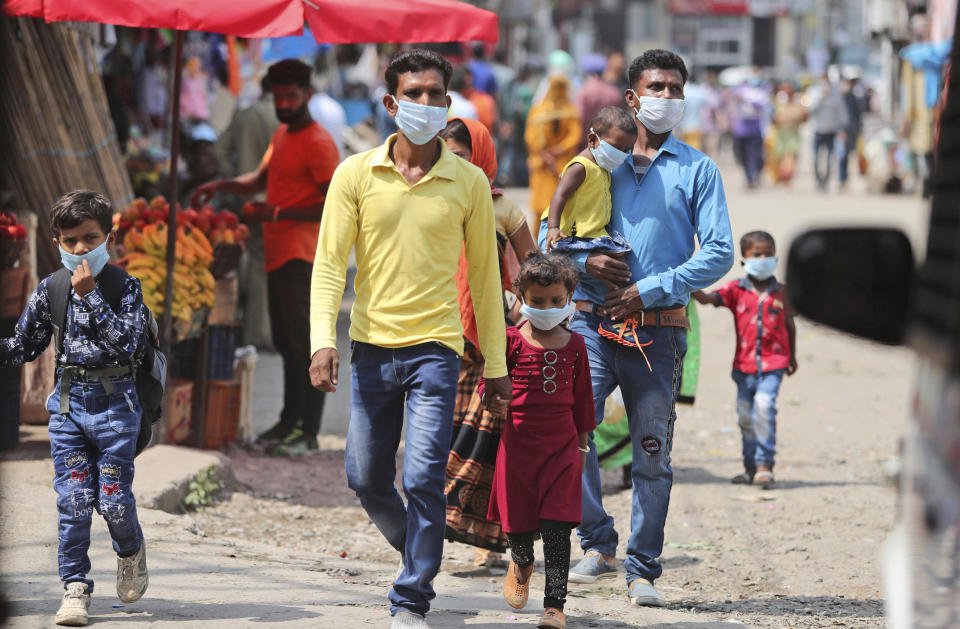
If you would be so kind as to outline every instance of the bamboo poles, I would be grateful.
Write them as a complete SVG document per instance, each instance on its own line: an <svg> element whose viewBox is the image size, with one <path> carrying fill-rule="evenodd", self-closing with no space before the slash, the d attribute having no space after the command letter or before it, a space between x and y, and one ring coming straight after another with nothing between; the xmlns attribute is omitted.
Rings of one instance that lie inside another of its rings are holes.
<svg viewBox="0 0 960 629"><path fill-rule="evenodd" d="M56 269L61 264L52 243L46 212L61 195L73 189L86 188L101 191L119 206L132 199L133 192L117 140L98 69L93 43L89 37L63 24L46 24L41 19L17 18L7 20L0 32L5 53L0 69L7 90L0 95L0 124L7 140L8 152L0 167L8 188L15 192L17 209L35 212L39 215L38 248L38 273L42 276Z"/></svg>

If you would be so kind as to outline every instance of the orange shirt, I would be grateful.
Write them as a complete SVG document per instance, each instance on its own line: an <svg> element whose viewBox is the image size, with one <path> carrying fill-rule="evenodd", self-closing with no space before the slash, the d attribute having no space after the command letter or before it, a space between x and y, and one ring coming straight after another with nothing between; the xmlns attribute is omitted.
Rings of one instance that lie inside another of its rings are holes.
<svg viewBox="0 0 960 629"><path fill-rule="evenodd" d="M312 264L315 259L320 222L283 220L283 211L287 208L300 208L316 205L325 199L319 185L330 181L339 162L339 154L333 139L320 124L314 122L305 128L293 133L288 132L287 125L282 125L277 129L263 158L268 164L266 202L280 209L277 222L264 222L263 228L265 267L268 272L274 270L291 260L306 260Z"/></svg>

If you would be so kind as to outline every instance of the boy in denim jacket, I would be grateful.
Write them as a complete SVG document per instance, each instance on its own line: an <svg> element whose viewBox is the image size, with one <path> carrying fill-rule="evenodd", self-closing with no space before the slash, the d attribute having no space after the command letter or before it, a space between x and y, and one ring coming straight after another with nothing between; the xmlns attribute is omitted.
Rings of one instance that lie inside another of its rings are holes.
<svg viewBox="0 0 960 629"><path fill-rule="evenodd" d="M108 247L115 241L111 203L101 194L81 189L62 196L51 210L52 231L64 265L72 274L61 351L57 356L56 385L47 401L51 454L55 470L54 485L59 515L58 573L66 591L55 620L58 625L86 626L94 582L88 577L91 567L88 555L92 514L95 509L105 518L118 557L117 594L127 604L143 596L148 584L144 539L138 521L132 487L135 451L142 417L132 369L143 352L141 340L147 312L138 279L126 275L119 309L115 313L97 286L98 279L109 259ZM31 296L12 337L0 339L0 366L17 366L37 358L56 335L55 317L51 310L51 275L43 279Z"/></svg>

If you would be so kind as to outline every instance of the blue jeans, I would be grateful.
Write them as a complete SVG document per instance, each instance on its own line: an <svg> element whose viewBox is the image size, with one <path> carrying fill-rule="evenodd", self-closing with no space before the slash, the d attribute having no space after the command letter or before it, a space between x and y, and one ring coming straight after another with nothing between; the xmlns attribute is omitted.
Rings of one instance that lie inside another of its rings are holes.
<svg viewBox="0 0 960 629"><path fill-rule="evenodd" d="M460 359L456 352L437 343L427 343L401 348L388 348L352 341L351 369L352 401L345 456L346 471L349 487L355 491L368 515L390 544L402 554L403 568L390 593L391 614L404 609L421 614L427 613L435 593L431 584L440 567L444 540L446 500L444 493L445 471L451 443L453 414L456 398ZM407 502L406 507L395 486L396 468L395 461L406 411L407 423L402 483Z"/></svg>
<svg viewBox="0 0 960 629"><path fill-rule="evenodd" d="M741 432L744 467L748 470L755 470L758 464L773 468L776 442L776 400L780 386L786 370L781 369L757 374L747 374L734 369L732 376L738 387L737 400L738 420Z"/></svg>
<svg viewBox="0 0 960 629"><path fill-rule="evenodd" d="M653 344L643 348L652 367L651 372L639 351L598 335L599 317L577 311L569 328L584 337L590 365L596 421L602 423L605 400L619 384L626 408L633 451L632 474L633 491L630 533L625 564L628 584L638 577L652 581L661 575L662 569L658 559L662 551L665 525L673 477L670 459L675 418L675 405L686 346L686 330L676 327L645 327L638 330L641 341L652 340ZM583 550L595 550L608 555L616 555L618 540L613 518L604 511L596 446L591 433L588 443L590 449L583 478L583 501L582 522L578 530Z"/></svg>
<svg viewBox="0 0 960 629"><path fill-rule="evenodd" d="M823 133L818 132L814 134L814 171L817 184L820 189L826 189L828 184L832 168L833 156L837 134L835 132ZM821 153L826 152L825 165L821 170Z"/></svg>
<svg viewBox="0 0 960 629"><path fill-rule="evenodd" d="M140 427L141 408L132 378L113 381L114 393L107 395L102 384L95 381L72 380L70 388L70 413L60 415L59 382L47 401L47 410L51 413L48 428L55 474L54 479L59 519L58 550L59 577L65 583L84 581L93 592L93 580L87 577L91 567L88 555L92 514L95 509L106 521L115 552L124 556L137 551L143 541L132 490L135 450Z"/></svg>
<svg viewBox="0 0 960 629"><path fill-rule="evenodd" d="M763 152L764 148L762 135L750 135L748 136L736 137L733 139L735 152L743 168L748 184L752 185L756 184L762 171L764 158Z"/></svg>

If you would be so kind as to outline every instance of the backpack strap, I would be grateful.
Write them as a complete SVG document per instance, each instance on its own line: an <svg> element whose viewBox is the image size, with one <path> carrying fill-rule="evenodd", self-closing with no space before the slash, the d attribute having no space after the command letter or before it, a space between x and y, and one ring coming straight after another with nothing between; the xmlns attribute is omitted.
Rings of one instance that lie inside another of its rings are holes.
<svg viewBox="0 0 960 629"><path fill-rule="evenodd" d="M57 355L56 359L58 363L63 352L63 343L68 301L72 285L71 281L72 275L68 269L62 267L51 275L47 285L48 299L50 307L51 318L54 329Z"/></svg>
<svg viewBox="0 0 960 629"><path fill-rule="evenodd" d="M112 264L106 264L97 279L97 285L102 295L115 313L119 313L122 298L126 280L128 274L124 269Z"/></svg>

